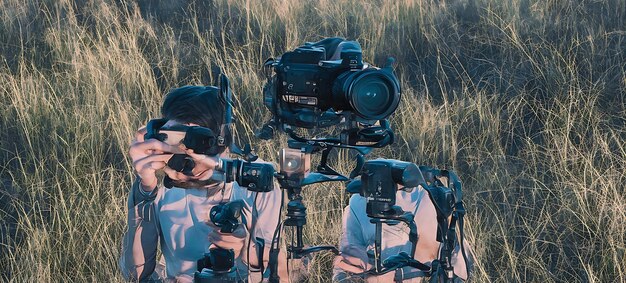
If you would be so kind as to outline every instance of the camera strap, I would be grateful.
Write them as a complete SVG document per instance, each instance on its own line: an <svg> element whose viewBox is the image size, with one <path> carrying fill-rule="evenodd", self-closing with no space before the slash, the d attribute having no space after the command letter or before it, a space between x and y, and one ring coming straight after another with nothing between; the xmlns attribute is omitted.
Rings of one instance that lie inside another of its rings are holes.
<svg viewBox="0 0 626 283"><path fill-rule="evenodd" d="M224 106L224 116L222 124L220 128L220 133L217 139L218 146L226 147L233 143L232 130L232 92L230 88L230 83L228 79L225 74L220 74L219 95L220 99Z"/></svg>
<svg viewBox="0 0 626 283"><path fill-rule="evenodd" d="M437 220L438 224L437 235L437 241L441 242L443 246L438 258L432 263L432 278L443 278L445 282L453 277L453 267L441 264L451 264L452 254L455 249L455 245L459 244L465 263L468 276L469 276L469 264L464 245L463 217L466 212L464 206L462 196L462 184L459 178L453 171L445 170L440 170L424 166L420 166L420 171L424 173L428 182L434 185L423 184L423 186L428 192L430 198L434 205L437 212ZM447 178L447 185L443 185L439 177L443 177ZM458 226L459 237L457 237L457 224ZM450 217L450 222L448 223L448 217ZM444 266L447 270L443 270Z"/></svg>
<svg viewBox="0 0 626 283"><path fill-rule="evenodd" d="M465 262L467 275L469 279L470 269L470 263L468 260L464 245L464 236L463 225L464 223L463 218L466 212L462 199L462 184L460 180L456 174L451 171L447 171L448 179L454 189L456 203L455 204L455 210L452 219L451 226L455 224L456 221L458 221L458 226L460 237L458 241L463 258Z"/></svg>
<svg viewBox="0 0 626 283"><path fill-rule="evenodd" d="M455 245L459 244L462 255L465 262L467 275L469 278L469 264L464 245L463 216L465 215L466 211L463 204L462 195L462 184L455 172L447 170L441 170L441 176L448 178L448 188L452 189L452 192L454 196L454 202L451 217L446 236L446 243L444 243L446 254L443 255L447 263L451 263L452 254L454 250ZM457 226L458 224L459 237L456 238ZM444 274L444 278L450 275ZM452 268L450 265L448 268Z"/></svg>
<svg viewBox="0 0 626 283"><path fill-rule="evenodd" d="M264 239L260 237L256 237L255 239L255 243L257 248L257 258L260 270L261 276L263 276L265 270L264 261L263 263L265 245L265 241Z"/></svg>

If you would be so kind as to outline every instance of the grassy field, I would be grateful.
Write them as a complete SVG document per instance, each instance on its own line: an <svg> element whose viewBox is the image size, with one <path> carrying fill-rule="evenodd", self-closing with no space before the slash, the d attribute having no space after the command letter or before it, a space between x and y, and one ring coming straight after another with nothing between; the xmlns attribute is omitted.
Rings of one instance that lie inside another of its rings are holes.
<svg viewBox="0 0 626 283"><path fill-rule="evenodd" d="M212 67L221 67L231 78L236 96L237 131L240 143L252 142L263 159L275 161L279 143L257 140L252 133L269 114L261 104L264 78L259 70L264 60L309 41L316 41L326 36L341 36L361 41L365 59L380 66L390 54L397 59L396 71L403 85L402 103L391 122L399 137L393 146L375 151L370 157L386 157L457 170L464 182L468 212L466 233L478 256L473 282L626 282L626 2L622 0L558 0L360 1L216 0L212 1L0 0L0 235L0 282L105 282L122 280L117 265L126 216L125 205L132 178L132 167L126 152L136 129L158 114L163 95L168 89L185 84L210 84ZM309 205L309 221L305 229L305 241L311 244L338 243L341 210L348 198L340 185L323 185L307 189L305 198ZM320 254L311 261L311 282L329 282L331 255ZM343 161L337 167L347 171L350 164Z"/></svg>

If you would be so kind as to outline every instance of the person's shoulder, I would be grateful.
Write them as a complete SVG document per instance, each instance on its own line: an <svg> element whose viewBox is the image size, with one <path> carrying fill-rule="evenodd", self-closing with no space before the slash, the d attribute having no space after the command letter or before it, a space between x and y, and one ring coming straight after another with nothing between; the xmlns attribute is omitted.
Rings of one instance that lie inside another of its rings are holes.
<svg viewBox="0 0 626 283"><path fill-rule="evenodd" d="M365 197L364 197L359 194L353 194L350 198L349 202L349 206L354 210L365 210L366 202L367 202Z"/></svg>
<svg viewBox="0 0 626 283"><path fill-rule="evenodd" d="M426 194L427 196L427 191L420 186L416 186L418 187L407 188L401 189L397 191L396 195L397 199L402 199L407 200L413 202L419 202Z"/></svg>

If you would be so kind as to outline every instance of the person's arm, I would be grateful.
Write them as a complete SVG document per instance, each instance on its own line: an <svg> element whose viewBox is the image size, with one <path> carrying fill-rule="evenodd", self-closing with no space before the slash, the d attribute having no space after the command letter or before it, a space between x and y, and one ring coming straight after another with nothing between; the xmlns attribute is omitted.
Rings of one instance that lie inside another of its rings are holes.
<svg viewBox="0 0 626 283"><path fill-rule="evenodd" d="M357 216L358 212L359 202L365 201L359 195L353 195L350 200L349 204L344 210L342 220L342 231L340 239L339 249L341 254L335 257L333 264L333 281L344 282L349 279L352 274L364 272L372 267L368 261L367 250L368 242L363 234L362 225ZM369 226L369 222L364 224Z"/></svg>
<svg viewBox="0 0 626 283"><path fill-rule="evenodd" d="M149 278L155 270L158 241L160 230L154 202L158 193L156 172L161 170L173 179L177 178L177 172L170 168L166 168L166 164L173 154L184 153L182 149L177 146L173 146L155 139L143 140L146 133L146 127L141 127L135 134L135 139L131 142L128 154L132 161L134 170L137 175L136 179L129 194L128 205L128 226L123 241L123 247L120 259L120 266L123 276L128 280L141 280Z"/></svg>
<svg viewBox="0 0 626 283"><path fill-rule="evenodd" d="M138 177L133 185L128 197L128 219L127 230L123 239L123 245L119 263L123 275L126 280L133 281L141 281L150 277L154 271L156 264L156 260L158 241L160 230L155 213L154 200L159 189L154 189L150 192L146 192L142 188Z"/></svg>

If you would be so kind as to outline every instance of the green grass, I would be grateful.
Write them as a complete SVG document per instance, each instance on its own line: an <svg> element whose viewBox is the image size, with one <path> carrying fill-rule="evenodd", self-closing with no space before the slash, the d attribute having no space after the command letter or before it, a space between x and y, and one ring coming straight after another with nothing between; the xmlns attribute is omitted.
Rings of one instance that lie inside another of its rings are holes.
<svg viewBox="0 0 626 283"><path fill-rule="evenodd" d="M220 67L231 78L236 97L237 132L240 143L252 142L263 159L275 161L278 147L285 144L285 136L276 142L259 141L252 133L270 113L262 106L261 88L265 80L260 69L264 59L326 36L344 36L361 42L366 60L380 66L389 55L397 59L396 71L403 84L402 103L391 122L399 137L393 146L373 152L372 158L380 156L457 170L464 182L468 212L466 233L478 256L473 282L626 282L626 192L623 185L626 181L626 2L619 0L590 1L586 0L344 1L219 0L211 1L128 1L96 0L83 2L39 0L0 0L0 185L0 278L4 281L26 282L121 281L117 264L125 222L125 203L133 172L126 151L136 129L157 115L165 91L184 84L210 84L212 67ZM348 198L339 185L319 185L306 190L309 213L304 239L309 244L338 243L341 211ZM329 281L331 257L324 253L313 258L311 283ZM342 160L336 167L348 172L350 164Z"/></svg>

